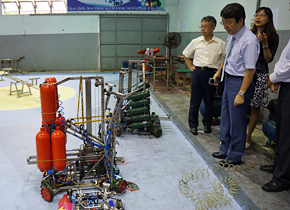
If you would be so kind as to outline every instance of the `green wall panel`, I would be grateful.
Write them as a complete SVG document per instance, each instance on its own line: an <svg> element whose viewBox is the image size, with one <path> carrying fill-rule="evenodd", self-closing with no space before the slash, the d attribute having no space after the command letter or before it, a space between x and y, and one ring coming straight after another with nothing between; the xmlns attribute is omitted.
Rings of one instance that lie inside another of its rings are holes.
<svg viewBox="0 0 290 210"><path fill-rule="evenodd" d="M138 60L142 59L142 56L137 54L137 51L146 47L153 48L159 47L161 51L159 54L161 54L165 56L166 48L163 46L164 38L167 32L167 15L146 15L142 14L138 15L134 14L129 15L115 14L105 14L100 16L100 62L101 70L119 70L122 66L122 62L125 60ZM105 63L110 61L110 64Z"/></svg>

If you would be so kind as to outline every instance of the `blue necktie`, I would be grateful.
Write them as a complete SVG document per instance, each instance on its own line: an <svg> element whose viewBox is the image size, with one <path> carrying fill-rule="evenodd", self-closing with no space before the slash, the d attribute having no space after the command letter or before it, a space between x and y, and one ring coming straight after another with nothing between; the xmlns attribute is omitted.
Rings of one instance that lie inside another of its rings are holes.
<svg viewBox="0 0 290 210"><path fill-rule="evenodd" d="M225 57L223 66L222 70L221 83L223 81L224 77L224 73L225 69L226 61L232 49L235 38L233 35L230 43L230 45L227 52Z"/></svg>

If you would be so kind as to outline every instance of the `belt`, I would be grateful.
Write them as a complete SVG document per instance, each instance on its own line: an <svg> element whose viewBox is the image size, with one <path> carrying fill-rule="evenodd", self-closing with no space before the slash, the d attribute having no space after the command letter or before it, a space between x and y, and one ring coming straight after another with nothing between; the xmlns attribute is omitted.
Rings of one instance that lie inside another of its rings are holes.
<svg viewBox="0 0 290 210"><path fill-rule="evenodd" d="M245 78L242 76L237 76L231 75L225 72L225 77L230 77L241 78Z"/></svg>
<svg viewBox="0 0 290 210"><path fill-rule="evenodd" d="M208 67L202 67L196 66L196 68L199 68L203 70L208 70L217 71L217 69Z"/></svg>
<svg viewBox="0 0 290 210"><path fill-rule="evenodd" d="M290 82L282 82L280 83L281 87L290 87Z"/></svg>

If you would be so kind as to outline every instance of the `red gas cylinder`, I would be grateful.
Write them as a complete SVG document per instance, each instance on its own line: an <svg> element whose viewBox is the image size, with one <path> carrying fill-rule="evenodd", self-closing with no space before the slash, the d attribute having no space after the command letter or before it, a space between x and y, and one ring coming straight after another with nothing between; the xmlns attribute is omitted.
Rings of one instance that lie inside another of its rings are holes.
<svg viewBox="0 0 290 210"><path fill-rule="evenodd" d="M64 132L61 131L59 126L56 126L56 130L51 134L51 141L52 159L52 164L54 168L56 171L63 170L65 170L64 169L66 165L66 137L64 133Z"/></svg>
<svg viewBox="0 0 290 210"><path fill-rule="evenodd" d="M42 118L43 122L47 125L49 125L53 124L56 118L56 107L55 94L55 90L54 86L50 83L42 83L40 89L41 106L42 114Z"/></svg>
<svg viewBox="0 0 290 210"><path fill-rule="evenodd" d="M58 210L72 210L73 208L73 206L70 200L67 196L67 194L64 194L63 196L58 203Z"/></svg>
<svg viewBox="0 0 290 210"><path fill-rule="evenodd" d="M56 119L55 124L56 126L60 126L60 130L64 131L65 127L64 123L65 124L66 123L65 118L60 114L62 113L58 113L58 117Z"/></svg>
<svg viewBox="0 0 290 210"><path fill-rule="evenodd" d="M57 111L59 107L58 94L58 90L57 86L54 86L55 90L56 104L56 109ZM57 81L55 77L49 77L51 78L46 78L45 81L52 84L56 83Z"/></svg>
<svg viewBox="0 0 290 210"><path fill-rule="evenodd" d="M52 160L51 156L51 152L50 135L46 132L45 132L43 127L41 127L39 132L37 133L36 137L36 141L37 159L37 165L39 169L41 172L50 170L52 165L51 160Z"/></svg>

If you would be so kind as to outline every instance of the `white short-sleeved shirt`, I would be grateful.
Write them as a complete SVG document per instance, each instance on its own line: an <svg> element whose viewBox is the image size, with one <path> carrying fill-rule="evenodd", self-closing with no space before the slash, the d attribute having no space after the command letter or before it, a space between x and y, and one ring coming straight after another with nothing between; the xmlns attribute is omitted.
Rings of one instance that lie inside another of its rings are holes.
<svg viewBox="0 0 290 210"><path fill-rule="evenodd" d="M278 62L275 65L274 71L269 77L271 78L269 78L272 83L285 82L290 82L290 39L289 39L288 43L282 52Z"/></svg>
<svg viewBox="0 0 290 210"><path fill-rule="evenodd" d="M205 39L204 36L201 36L197 38L192 40L184 50L183 55L188 58L189 57L194 53L193 60L193 66L206 67L218 69L220 67L222 59L223 58L225 57L226 43L222 40L214 36L213 37L208 43Z"/></svg>

